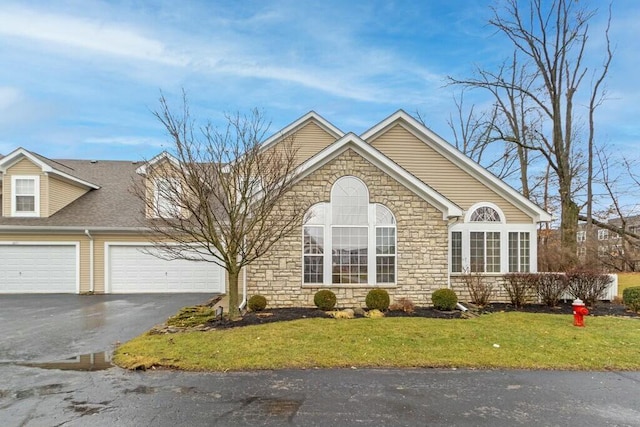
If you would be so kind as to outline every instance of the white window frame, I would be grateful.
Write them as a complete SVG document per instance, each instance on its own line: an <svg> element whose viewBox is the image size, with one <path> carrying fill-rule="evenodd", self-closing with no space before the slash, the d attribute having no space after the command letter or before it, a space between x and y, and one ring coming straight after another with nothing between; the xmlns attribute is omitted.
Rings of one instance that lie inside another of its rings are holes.
<svg viewBox="0 0 640 427"><path fill-rule="evenodd" d="M584 242L586 239L586 231L582 230L576 233L576 241L579 242Z"/></svg>
<svg viewBox="0 0 640 427"><path fill-rule="evenodd" d="M598 240L602 241L603 240L608 240L609 238L609 230L607 229L598 229L598 234L597 232Z"/></svg>
<svg viewBox="0 0 640 427"><path fill-rule="evenodd" d="M160 182L168 182L169 190L174 189L181 191L181 187L178 180L176 178L164 177L159 177L154 179L153 184L154 197L153 202L153 218L163 218L168 219L175 218L179 218L181 214L180 206L175 205L170 198L164 197L160 192L159 186ZM167 206L161 210L161 202L165 202Z"/></svg>
<svg viewBox="0 0 640 427"><path fill-rule="evenodd" d="M452 275L464 274L471 271L470 264L470 232L500 232L500 267L499 272L483 273L478 273L484 275L501 275L509 272L509 259L508 244L509 232L528 232L530 240L529 244L530 272L537 272L537 231L536 224L506 223L505 216L502 210L495 204L488 202L480 202L473 205L465 214L464 222L460 222L455 224L449 228L449 250L449 270ZM452 261L451 241L453 232L461 232L462 244L462 272L457 272L451 271ZM470 219L473 212L478 208L484 206L491 207L497 211L500 216L500 221L484 222L471 222Z"/></svg>
<svg viewBox="0 0 640 427"><path fill-rule="evenodd" d="M11 210L12 216L19 217L40 217L40 176L34 175L13 175L11 181ZM34 211L17 211L17 196L31 196L24 194L17 194L16 189L17 188L16 181L19 180L32 180L34 183Z"/></svg>
<svg viewBox="0 0 640 427"><path fill-rule="evenodd" d="M323 202L313 205L308 212L315 210L319 214L317 218L311 217L304 223L301 230L302 239L302 250L301 283L303 287L316 287L320 285L334 288L355 287L396 287L398 279L398 266L397 245L398 239L397 222L394 214L387 206L369 201L367 210L367 224L333 224L332 202ZM333 228L366 227L368 231L367 270L367 283L333 283L333 270L332 266L333 252ZM322 226L324 234L323 259L323 283L304 283L304 230L305 226ZM379 228L390 227L395 228L394 254L387 254L394 257L394 283L377 283L377 276L376 232ZM378 205L388 209L392 216L392 224L377 224L376 211ZM347 175L340 178L335 182L345 178L355 178L362 182L367 191L367 196L370 201L369 192L366 184L356 177Z"/></svg>

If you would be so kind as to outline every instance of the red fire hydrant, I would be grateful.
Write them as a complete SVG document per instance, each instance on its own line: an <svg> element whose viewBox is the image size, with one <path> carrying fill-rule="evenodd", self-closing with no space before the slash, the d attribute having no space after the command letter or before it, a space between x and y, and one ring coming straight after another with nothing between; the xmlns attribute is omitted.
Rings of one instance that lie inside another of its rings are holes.
<svg viewBox="0 0 640 427"><path fill-rule="evenodd" d="M573 310L574 322L574 326L584 327L584 316L589 315L589 310L585 306L584 302L580 299L576 299L572 304Z"/></svg>

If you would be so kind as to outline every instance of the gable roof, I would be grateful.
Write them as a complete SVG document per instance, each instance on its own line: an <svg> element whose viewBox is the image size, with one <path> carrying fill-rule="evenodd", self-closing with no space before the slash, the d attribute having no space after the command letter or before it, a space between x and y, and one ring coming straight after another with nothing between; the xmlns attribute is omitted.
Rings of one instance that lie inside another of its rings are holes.
<svg viewBox="0 0 640 427"><path fill-rule="evenodd" d="M421 141L460 168L466 171L476 179L536 219L537 222L552 220L552 216L547 212L532 202L502 180L474 161L438 135L429 129L403 110L399 110L363 133L360 138L369 143L395 125L399 124Z"/></svg>
<svg viewBox="0 0 640 427"><path fill-rule="evenodd" d="M169 162L174 165L179 166L179 161L172 155L166 151L164 151L159 154L155 156L150 160L143 163L140 167L136 169L136 173L142 175L146 175L148 167L152 167L157 164L166 159Z"/></svg>
<svg viewBox="0 0 640 427"><path fill-rule="evenodd" d="M302 179L349 149L353 150L365 159L398 181L407 188L426 201L433 205L443 213L443 219L462 216L464 211L457 205L413 175L399 166L381 152L356 135L350 132L299 166L296 172L296 180Z"/></svg>
<svg viewBox="0 0 640 427"><path fill-rule="evenodd" d="M262 143L262 150L266 149L275 144L283 138L295 132L305 126L308 122L312 121L322 129L337 139L341 138L345 135L344 132L339 129L314 111L311 111L306 114L279 131L275 133Z"/></svg>
<svg viewBox="0 0 640 427"><path fill-rule="evenodd" d="M144 224L144 205L130 189L134 182L140 182L144 178L135 173L139 163L128 161L120 161L60 160L54 160L70 167L79 175L88 181L96 183L99 189L88 192L47 218L0 217L0 229L19 229L35 231L49 229L55 229L82 230L87 228L114 229L138 229Z"/></svg>
<svg viewBox="0 0 640 427"><path fill-rule="evenodd" d="M8 155L0 159L0 172L6 172L8 168L25 158L29 160L41 169L43 173L52 174L72 182L82 187L89 189L99 189L100 186L81 178L75 169L66 164L45 157L20 147Z"/></svg>

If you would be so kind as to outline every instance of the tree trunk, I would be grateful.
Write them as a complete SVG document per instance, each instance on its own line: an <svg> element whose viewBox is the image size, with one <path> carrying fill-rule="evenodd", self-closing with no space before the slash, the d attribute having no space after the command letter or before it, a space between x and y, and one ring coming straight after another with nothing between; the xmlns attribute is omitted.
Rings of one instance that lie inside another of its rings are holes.
<svg viewBox="0 0 640 427"><path fill-rule="evenodd" d="M229 317L232 319L240 317L239 300L239 283L240 269L234 268L228 271L228 299L229 305L228 309L229 313Z"/></svg>
<svg viewBox="0 0 640 427"><path fill-rule="evenodd" d="M563 195L561 191L561 243L563 251L563 262L567 268L574 267L577 263L577 228L579 209L576 203L573 201L569 195Z"/></svg>

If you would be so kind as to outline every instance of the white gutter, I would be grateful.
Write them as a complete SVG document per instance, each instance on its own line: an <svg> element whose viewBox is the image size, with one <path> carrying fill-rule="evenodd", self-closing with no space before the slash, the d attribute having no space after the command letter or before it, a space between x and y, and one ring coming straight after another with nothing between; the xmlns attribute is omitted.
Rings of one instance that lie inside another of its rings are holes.
<svg viewBox="0 0 640 427"><path fill-rule="evenodd" d="M90 270L89 272L90 288L89 290L92 294L94 291L94 239L87 228L84 232L86 236L90 239L89 246L89 257L90 255L89 266Z"/></svg>

